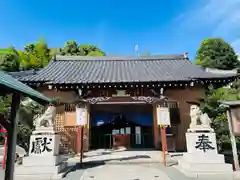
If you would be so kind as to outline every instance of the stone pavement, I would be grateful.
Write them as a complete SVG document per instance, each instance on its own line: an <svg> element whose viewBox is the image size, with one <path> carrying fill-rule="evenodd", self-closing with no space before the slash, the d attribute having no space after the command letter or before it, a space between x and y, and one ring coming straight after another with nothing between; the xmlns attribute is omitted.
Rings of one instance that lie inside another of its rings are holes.
<svg viewBox="0 0 240 180"><path fill-rule="evenodd" d="M98 150L85 153L84 162L84 169L79 169L75 168L75 171L71 172L66 176L65 180L75 180L73 179L79 180L77 176L83 174L80 180L128 180L150 180L154 179L169 180L196 180L195 178L190 178L186 176L176 169L176 163L178 156L168 159L168 166L164 167L162 163L158 163L161 159L161 153L158 151L131 151L117 150L119 151L111 150ZM76 158L69 159L69 162L79 162L79 157L74 157ZM210 179L213 180L220 180L218 179ZM203 179L198 179L199 180Z"/></svg>
<svg viewBox="0 0 240 180"><path fill-rule="evenodd" d="M118 165L106 164L108 165L104 165L89 169L84 172L84 177L83 175L82 180L171 180L164 172L157 168L153 168L149 165Z"/></svg>
<svg viewBox="0 0 240 180"><path fill-rule="evenodd" d="M183 174L175 168L170 166L171 167L164 167L163 165L154 163L155 164L128 164L130 165L124 164L126 165L120 164L109 164L101 165L93 167L86 168L85 170L80 172L79 170L66 177L66 180L220 180L218 179L197 179L188 177ZM81 173L82 177L79 176Z"/></svg>
<svg viewBox="0 0 240 180"><path fill-rule="evenodd" d="M4 178L4 171L1 167L0 169L0 179L3 180Z"/></svg>
<svg viewBox="0 0 240 180"><path fill-rule="evenodd" d="M125 163L123 164L130 163L156 163L163 162L163 157L161 152L160 151L144 149L145 150L137 150L135 149L131 150L127 150L123 149L116 150L106 149L102 149L91 151L84 153L84 157L83 161L86 163L90 163L97 162L95 163L103 162L107 164L114 164ZM167 158L168 163L169 162L173 162L173 160L169 155Z"/></svg>
<svg viewBox="0 0 240 180"><path fill-rule="evenodd" d="M84 168L79 168L76 164L80 161L79 157L69 158L68 162L72 169L66 176L63 180L153 180L194 180L194 178L187 177L176 169L176 157L170 159L168 163L168 167L164 167L162 163L158 163L161 159L161 153L158 151L127 151L121 150L117 151L109 150L98 150L96 151L92 151L85 153L84 162ZM0 180L4 179L4 173L2 169L0 169ZM218 179L210 179L213 180L220 180ZM197 180L202 180L201 178Z"/></svg>

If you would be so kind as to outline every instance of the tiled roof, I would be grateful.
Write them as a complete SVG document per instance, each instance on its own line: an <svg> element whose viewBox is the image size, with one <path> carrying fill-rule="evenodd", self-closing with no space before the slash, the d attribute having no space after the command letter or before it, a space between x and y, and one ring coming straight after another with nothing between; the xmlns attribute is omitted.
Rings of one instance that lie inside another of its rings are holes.
<svg viewBox="0 0 240 180"><path fill-rule="evenodd" d="M21 71L11 72L7 72L8 74L16 78L22 77L25 76L32 75L36 74L36 70L24 70L26 71Z"/></svg>
<svg viewBox="0 0 240 180"><path fill-rule="evenodd" d="M160 56L138 57L113 57L103 56L99 57L81 56L56 56L54 60L52 60L48 66L37 72L35 74L17 77L20 80L26 82L49 82L55 84L74 84L97 83L111 83L118 82L116 83L143 82L186 81L196 78L196 79L213 78L225 78L225 75L214 74L206 71L194 65L183 55L162 55Z"/></svg>
<svg viewBox="0 0 240 180"><path fill-rule="evenodd" d="M52 100L46 97L42 94L37 91L36 91L30 87L26 85L14 78L10 75L7 74L2 71L0 71L0 86L2 89L6 89L10 92L16 91L21 93L35 100L42 102L52 102Z"/></svg>
<svg viewBox="0 0 240 180"><path fill-rule="evenodd" d="M233 106L239 106L240 108L240 100L235 100L231 101L220 101L221 104L232 107Z"/></svg>

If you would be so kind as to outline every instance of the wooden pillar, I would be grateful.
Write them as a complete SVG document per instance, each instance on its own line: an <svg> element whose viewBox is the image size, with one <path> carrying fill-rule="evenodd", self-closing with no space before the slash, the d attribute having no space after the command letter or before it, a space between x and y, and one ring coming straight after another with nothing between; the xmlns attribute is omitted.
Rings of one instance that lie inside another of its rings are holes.
<svg viewBox="0 0 240 180"><path fill-rule="evenodd" d="M89 150L90 142L90 105L88 104L86 108L87 108L87 113L86 117L87 119L87 123L84 129L85 139L84 143L85 145L84 147L84 151L88 151Z"/></svg>
<svg viewBox="0 0 240 180"><path fill-rule="evenodd" d="M86 112L85 117L85 122L87 122L85 126L84 125L84 130L83 134L82 134L80 130L81 128L79 126L77 127L76 136L76 150L77 154L80 154L80 151L82 147L81 148L81 143L80 141L82 138L81 136L83 135L83 148L84 151L88 151L89 149L89 107L86 103L82 104L78 107L85 108Z"/></svg>
<svg viewBox="0 0 240 180"><path fill-rule="evenodd" d="M157 107L154 103L153 108L153 126L154 142L154 147L157 149L161 148L160 147L160 141L159 134L159 130L157 122Z"/></svg>
<svg viewBox="0 0 240 180"><path fill-rule="evenodd" d="M80 142L81 138L81 127L80 126L76 126L76 154L79 155L81 154L81 140Z"/></svg>
<svg viewBox="0 0 240 180"><path fill-rule="evenodd" d="M7 156L6 165L5 176L5 180L13 180L14 178L14 171L15 159L16 145L17 139L17 135L18 129L17 131L18 123L18 112L20 104L20 94L18 93L13 93L12 98L11 110L10 121L10 126L8 134L8 141Z"/></svg>

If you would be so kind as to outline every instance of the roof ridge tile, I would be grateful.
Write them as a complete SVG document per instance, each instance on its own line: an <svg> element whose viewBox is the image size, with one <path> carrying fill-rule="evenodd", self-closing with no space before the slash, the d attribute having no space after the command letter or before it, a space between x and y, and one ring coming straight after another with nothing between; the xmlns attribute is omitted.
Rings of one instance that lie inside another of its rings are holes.
<svg viewBox="0 0 240 180"><path fill-rule="evenodd" d="M55 56L54 62L55 61L76 61L80 60L91 61L136 61L145 60L143 61L150 60L181 60L185 59L184 55L182 54L174 54L170 55L162 55L144 56L107 56L63 56L59 55Z"/></svg>

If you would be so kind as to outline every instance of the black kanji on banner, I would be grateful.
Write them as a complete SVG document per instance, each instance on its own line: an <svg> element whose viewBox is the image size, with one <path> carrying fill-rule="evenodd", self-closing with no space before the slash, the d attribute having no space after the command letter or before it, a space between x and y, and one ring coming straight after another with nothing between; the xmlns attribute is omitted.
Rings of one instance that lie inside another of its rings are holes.
<svg viewBox="0 0 240 180"><path fill-rule="evenodd" d="M53 150L49 148L48 145L50 145L52 142L52 138L44 137L38 137L34 139L36 140L32 142L32 146L31 153L37 154L41 154L43 152L48 151L46 152L50 152Z"/></svg>
<svg viewBox="0 0 240 180"><path fill-rule="evenodd" d="M204 154L207 150L214 150L215 148L211 146L212 142L210 140L209 142L209 137L207 135L203 134L199 136L198 137L198 142L197 140L195 148L198 149L203 150Z"/></svg>

